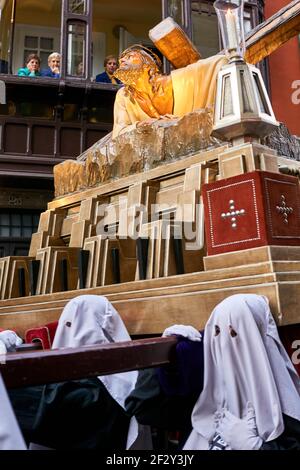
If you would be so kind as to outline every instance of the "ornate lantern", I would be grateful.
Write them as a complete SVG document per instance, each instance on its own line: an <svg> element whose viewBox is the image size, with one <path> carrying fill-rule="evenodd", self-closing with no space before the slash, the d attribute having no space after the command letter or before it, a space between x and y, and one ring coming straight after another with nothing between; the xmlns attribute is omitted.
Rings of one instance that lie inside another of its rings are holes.
<svg viewBox="0 0 300 470"><path fill-rule="evenodd" d="M254 66L245 62L243 58L245 50L243 19L243 8L244 0L222 0L213 2L219 21L224 46L229 62L219 73L218 78L215 107L213 135L217 137L235 142L240 142L249 137L259 140L273 131L278 125L259 69Z"/></svg>

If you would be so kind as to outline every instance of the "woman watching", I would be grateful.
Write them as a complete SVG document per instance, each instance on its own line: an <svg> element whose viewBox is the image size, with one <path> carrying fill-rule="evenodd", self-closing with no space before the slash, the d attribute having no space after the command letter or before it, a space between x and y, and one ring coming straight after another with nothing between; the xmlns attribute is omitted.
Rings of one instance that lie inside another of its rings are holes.
<svg viewBox="0 0 300 470"><path fill-rule="evenodd" d="M19 68L17 75L20 76L25 76L34 77L39 76L41 75L40 70L40 59L38 55L36 54L29 54L27 58L25 64L27 65L23 68Z"/></svg>

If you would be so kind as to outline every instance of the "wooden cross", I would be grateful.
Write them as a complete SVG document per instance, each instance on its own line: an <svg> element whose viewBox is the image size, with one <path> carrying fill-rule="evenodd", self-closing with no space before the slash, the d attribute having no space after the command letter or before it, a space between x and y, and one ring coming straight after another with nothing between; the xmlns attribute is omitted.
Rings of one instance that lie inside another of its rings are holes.
<svg viewBox="0 0 300 470"><path fill-rule="evenodd" d="M300 33L300 0L294 0L267 20L259 25L247 34L245 43L246 47L245 60L249 63L256 64L276 50L288 40ZM174 68L180 68L185 66L198 60L201 56L200 54L182 29L171 18L166 18L149 32L149 37L160 51L170 62Z"/></svg>
<svg viewBox="0 0 300 470"><path fill-rule="evenodd" d="M287 41L300 33L300 0L294 0L267 20L259 25L246 36L246 49L245 60L250 63L254 64L260 61L275 51Z"/></svg>

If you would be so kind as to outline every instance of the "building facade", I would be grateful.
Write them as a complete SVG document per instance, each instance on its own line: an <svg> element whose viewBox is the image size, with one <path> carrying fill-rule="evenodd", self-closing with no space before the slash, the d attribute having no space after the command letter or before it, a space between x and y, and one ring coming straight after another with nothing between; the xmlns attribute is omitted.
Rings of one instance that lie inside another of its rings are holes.
<svg viewBox="0 0 300 470"><path fill-rule="evenodd" d="M270 94L274 111L278 121L285 122L291 133L300 136L300 34L291 39L269 57ZM289 3L289 0L267 0L265 3L265 15L266 19L274 14Z"/></svg>

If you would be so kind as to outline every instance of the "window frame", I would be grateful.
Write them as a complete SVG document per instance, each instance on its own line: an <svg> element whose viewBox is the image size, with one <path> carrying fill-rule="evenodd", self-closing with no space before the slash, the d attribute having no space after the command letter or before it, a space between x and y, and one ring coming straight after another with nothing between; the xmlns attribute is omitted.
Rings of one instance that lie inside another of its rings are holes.
<svg viewBox="0 0 300 470"><path fill-rule="evenodd" d="M15 42L14 54L12 64L13 74L17 74L18 69L25 66L23 58L25 47L25 37L28 36L47 37L53 39L53 51L59 52L60 42L60 28L50 27L34 26L26 24L19 23L15 25L15 37L14 44Z"/></svg>
<svg viewBox="0 0 300 470"><path fill-rule="evenodd" d="M91 80L92 74L92 17L93 7L92 9L93 0L86 0L86 8L85 13L73 13L69 12L69 0L62 0L62 10L61 33L61 45L60 50L62 51L61 66L61 79L65 78L76 81L81 80L87 81ZM68 25L72 23L80 23L85 25L85 40L84 63L84 74L81 76L70 75L67 73L68 67L67 60L68 62Z"/></svg>
<svg viewBox="0 0 300 470"><path fill-rule="evenodd" d="M0 242L7 242L11 241L18 242L26 242L31 239L33 233L37 230L39 222L39 218L41 211L37 210L15 209L4 209L4 208L0 210L0 215L8 215L8 224L3 224L0 216L0 226L2 227L8 227L9 235L2 235L0 230ZM26 225L22 219L26 216L31 216L31 225ZM16 215L20 217L20 224L13 224L13 217ZM13 228L20 228L20 235L13 235ZM32 230L30 235L24 235L25 228L31 228ZM37 216L37 224L34 223L34 216Z"/></svg>

